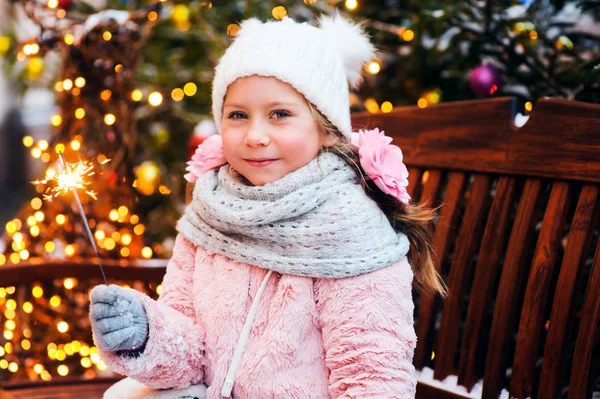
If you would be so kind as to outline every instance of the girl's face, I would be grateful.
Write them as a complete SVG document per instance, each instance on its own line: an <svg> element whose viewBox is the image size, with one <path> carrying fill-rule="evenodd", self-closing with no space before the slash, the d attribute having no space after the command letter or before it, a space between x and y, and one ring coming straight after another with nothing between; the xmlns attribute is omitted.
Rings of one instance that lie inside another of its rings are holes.
<svg viewBox="0 0 600 399"><path fill-rule="evenodd" d="M273 182L305 165L317 156L322 146L333 146L333 139L325 138L320 127L314 119L305 98L290 85L272 77L253 76L238 79L228 87L223 110L222 133L224 155L229 164L252 184L258 186Z"/></svg>

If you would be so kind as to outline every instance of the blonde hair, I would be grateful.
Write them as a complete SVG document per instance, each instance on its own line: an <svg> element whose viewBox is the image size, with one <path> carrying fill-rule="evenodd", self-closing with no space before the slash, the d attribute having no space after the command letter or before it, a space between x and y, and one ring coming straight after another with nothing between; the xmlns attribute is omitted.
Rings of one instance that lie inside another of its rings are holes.
<svg viewBox="0 0 600 399"><path fill-rule="evenodd" d="M360 164L358 149L350 143L350 142L313 104L307 103L316 122L323 131L323 137L335 137L335 143L330 147L323 147L322 151L337 152L360 174L363 187L365 191L379 206L387 217L394 229L402 231L409 239L411 246L408 256L415 278L416 288L420 291L426 293L437 293L443 296L447 295L447 287L434 266L433 231L433 221L435 217L435 210L424 204L405 204L384 193L371 181L365 179L365 173Z"/></svg>

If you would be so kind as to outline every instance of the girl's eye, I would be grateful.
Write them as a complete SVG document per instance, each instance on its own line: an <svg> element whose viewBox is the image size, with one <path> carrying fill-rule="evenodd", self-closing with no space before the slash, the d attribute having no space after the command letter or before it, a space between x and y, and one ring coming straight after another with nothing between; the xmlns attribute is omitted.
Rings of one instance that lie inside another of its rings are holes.
<svg viewBox="0 0 600 399"><path fill-rule="evenodd" d="M281 110L277 110L272 113L272 117L273 116L277 119L282 119L291 115L290 114L288 111Z"/></svg>
<svg viewBox="0 0 600 399"><path fill-rule="evenodd" d="M230 119L247 119L247 117L244 113L240 112L231 112L228 117Z"/></svg>

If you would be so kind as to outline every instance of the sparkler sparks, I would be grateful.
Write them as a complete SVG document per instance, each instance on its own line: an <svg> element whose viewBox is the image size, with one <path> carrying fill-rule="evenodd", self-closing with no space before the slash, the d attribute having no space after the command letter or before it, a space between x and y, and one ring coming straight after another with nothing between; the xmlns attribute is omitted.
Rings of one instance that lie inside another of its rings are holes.
<svg viewBox="0 0 600 399"><path fill-rule="evenodd" d="M93 190L88 188L92 183L88 180L91 176L95 175L94 166L91 161L80 161L75 163L71 163L63 162L59 171L49 168L44 179L34 181L33 184L41 184L48 186L43 196L45 200L51 200L59 196L67 193L71 190L84 190L85 193L95 200L97 200L97 193ZM104 163L109 161L107 159Z"/></svg>

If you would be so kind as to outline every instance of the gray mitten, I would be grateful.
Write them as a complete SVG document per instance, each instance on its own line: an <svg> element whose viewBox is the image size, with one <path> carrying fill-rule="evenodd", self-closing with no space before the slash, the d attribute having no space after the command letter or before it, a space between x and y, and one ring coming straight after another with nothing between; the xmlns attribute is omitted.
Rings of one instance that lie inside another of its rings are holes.
<svg viewBox="0 0 600 399"><path fill-rule="evenodd" d="M130 290L114 285L98 285L91 292L90 317L96 345L106 350L113 351L129 351L139 349L145 344L148 332L148 322L146 313L141 302Z"/></svg>

